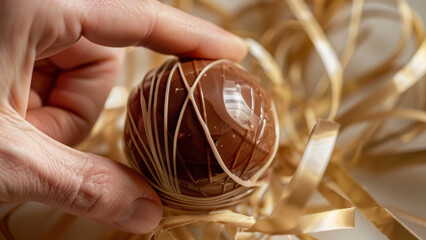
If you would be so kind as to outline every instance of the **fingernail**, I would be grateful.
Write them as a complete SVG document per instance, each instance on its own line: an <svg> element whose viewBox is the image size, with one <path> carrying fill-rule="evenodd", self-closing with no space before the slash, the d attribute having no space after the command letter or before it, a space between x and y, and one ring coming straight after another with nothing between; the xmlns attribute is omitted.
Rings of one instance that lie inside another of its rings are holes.
<svg viewBox="0 0 426 240"><path fill-rule="evenodd" d="M162 207L157 203L153 201L146 199L139 198L135 200L115 223L125 230L139 234L151 232L155 227L157 227L162 217Z"/></svg>

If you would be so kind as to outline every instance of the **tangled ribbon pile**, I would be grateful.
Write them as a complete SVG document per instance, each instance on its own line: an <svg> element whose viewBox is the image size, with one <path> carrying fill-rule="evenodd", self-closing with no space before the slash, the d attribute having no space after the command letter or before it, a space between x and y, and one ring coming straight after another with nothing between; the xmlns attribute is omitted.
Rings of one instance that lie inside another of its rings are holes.
<svg viewBox="0 0 426 240"><path fill-rule="evenodd" d="M395 207L393 213L377 202L367 190L351 176L350 170L355 168L381 172L400 169L406 166L426 163L426 147L424 143L419 147L408 150L403 146L409 146L425 136L426 124L426 39L421 17L403 0L388 1L370 0L337 0L333 1L315 0L290 0L252 1L240 5L232 12L223 4L205 0L177 0L172 2L176 7L195 14L202 12L223 27L247 39L250 54L242 63L247 69L261 78L265 87L270 91L277 108L281 135L272 178L269 184L259 187L245 203L229 209L205 214L190 214L168 210L158 228L150 234L142 236L110 230L102 235L102 239L268 239L275 235L295 235L300 239L316 239L310 233L350 228L354 226L355 209L360 210L372 224L389 239L421 239L400 221L394 214L426 227L426 220L409 213L403 213ZM115 87L101 117L88 140L80 145L80 149L104 155L125 163L122 147L123 143L117 139L122 133L128 91L140 80L140 51L133 48L128 51L127 63L120 86ZM399 38L398 44L384 59L359 61L360 55L374 33L374 19L399 23L399 29L394 29L393 34ZM43 235L47 239L54 239L65 234L66 230L77 218L64 213ZM12 207L2 218L0 228L5 238L12 237L6 221L23 204ZM328 204L318 205L307 204L313 192L319 192ZM164 61L165 56L149 52L151 66L158 66ZM338 36L346 33L344 40Z"/></svg>

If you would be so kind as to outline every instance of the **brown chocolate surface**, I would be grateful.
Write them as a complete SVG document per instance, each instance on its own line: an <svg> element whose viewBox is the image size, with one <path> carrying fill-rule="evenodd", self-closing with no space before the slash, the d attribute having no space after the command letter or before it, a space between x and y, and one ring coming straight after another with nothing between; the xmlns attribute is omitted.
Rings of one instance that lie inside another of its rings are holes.
<svg viewBox="0 0 426 240"><path fill-rule="evenodd" d="M227 62L214 63L210 69L205 67L214 61L206 60L181 60L181 71L175 62L167 62L160 67L147 74L141 86L133 91L129 99L128 113L134 120L137 130L133 129L128 119L125 130L126 150L133 153L133 164L138 167L148 180L158 189L161 181L155 172L155 163L146 159L161 159L163 166L167 168L167 160L173 172L172 156L176 157L176 171L181 193L193 196L213 196L227 192L235 188L236 184L223 170L214 154L214 147L230 171L242 179L247 180L261 168L272 157L274 144L276 140L275 123L273 117L271 100L256 79L235 64ZM200 74L202 75L198 83L194 83ZM208 127L208 133L203 128L203 123ZM137 140L136 135L141 135L142 141ZM176 153L174 156L173 147L176 142ZM208 144L210 136L214 145ZM167 130L163 129L166 123Z"/></svg>

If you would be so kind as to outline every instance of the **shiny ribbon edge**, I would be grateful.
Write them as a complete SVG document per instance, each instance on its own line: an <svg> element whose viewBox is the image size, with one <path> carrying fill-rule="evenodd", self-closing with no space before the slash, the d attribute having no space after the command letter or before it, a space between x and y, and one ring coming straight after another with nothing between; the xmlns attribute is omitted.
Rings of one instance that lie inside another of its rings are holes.
<svg viewBox="0 0 426 240"><path fill-rule="evenodd" d="M306 147L305 151L293 177L283 194L280 201L275 208L271 216L266 218L257 220L255 224L249 231L256 231L268 234L287 234L299 224L298 220L302 213L302 210L310 196L320 182L330 159L338 134L339 124L326 120L319 120L312 131Z"/></svg>

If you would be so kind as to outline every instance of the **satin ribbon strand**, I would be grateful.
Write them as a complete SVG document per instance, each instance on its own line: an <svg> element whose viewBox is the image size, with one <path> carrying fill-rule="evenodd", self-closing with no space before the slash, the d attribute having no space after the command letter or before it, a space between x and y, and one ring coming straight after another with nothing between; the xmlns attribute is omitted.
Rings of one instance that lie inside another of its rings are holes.
<svg viewBox="0 0 426 240"><path fill-rule="evenodd" d="M339 125L329 121L321 120L316 126L312 132L304 154L292 179L283 195L270 217L263 219L257 220L251 231L259 231L271 234L288 230L296 227L298 219L305 204L310 195L320 181L334 146L338 131ZM282 216L286 216L284 219Z"/></svg>
<svg viewBox="0 0 426 240"><path fill-rule="evenodd" d="M408 228L401 222L390 212L386 209L380 206L380 204L375 201L367 191L348 174L346 170L337 164L331 163L327 170L326 175L332 179L364 215L387 237L392 240L404 239L407 240L415 239L416 240L421 239L417 235Z"/></svg>

